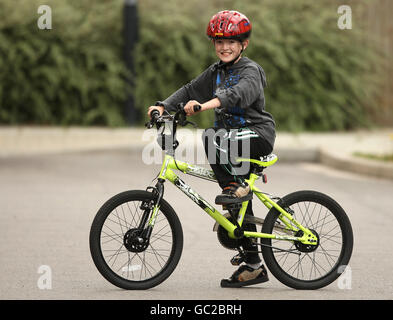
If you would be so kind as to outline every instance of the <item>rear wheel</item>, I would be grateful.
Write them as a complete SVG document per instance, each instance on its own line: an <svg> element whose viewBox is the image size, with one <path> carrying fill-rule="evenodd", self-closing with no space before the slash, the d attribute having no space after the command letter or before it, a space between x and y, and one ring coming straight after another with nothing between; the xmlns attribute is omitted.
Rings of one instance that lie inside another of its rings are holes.
<svg viewBox="0 0 393 320"><path fill-rule="evenodd" d="M92 224L90 234L90 249L93 260L98 270L109 282L123 289L146 289L156 286L169 277L176 267L181 256L183 245L183 234L180 222L173 208L162 198L155 224L150 236L146 238L143 230L147 228L147 219L154 203L154 197L152 193L140 190L122 192L108 200L99 210Z"/></svg>
<svg viewBox="0 0 393 320"><path fill-rule="evenodd" d="M312 191L298 191L290 194L281 199L278 204L293 215L296 220L315 234L318 240L317 245L306 245L296 241L289 241L270 239L261 239L263 257L268 268L279 281L288 286L297 289L317 289L328 285L338 278L345 269L351 257L353 245L353 236L351 224L344 210L335 200L321 193ZM267 215L262 229L262 233L273 233L277 235L283 235L302 236L302 231L288 231L279 218L280 213L273 207Z"/></svg>

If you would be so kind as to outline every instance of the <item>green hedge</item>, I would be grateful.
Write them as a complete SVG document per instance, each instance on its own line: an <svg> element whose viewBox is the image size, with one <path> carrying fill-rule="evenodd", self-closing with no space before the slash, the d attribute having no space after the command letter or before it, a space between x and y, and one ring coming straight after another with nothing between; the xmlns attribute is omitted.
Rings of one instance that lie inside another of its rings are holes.
<svg viewBox="0 0 393 320"><path fill-rule="evenodd" d="M123 62L122 15L123 0L112 1L98 0L65 1L53 0L45 2L52 7L52 30L37 30L37 8L43 2L36 0L25 1L3 0L0 4L0 123L21 124L102 125L124 125L124 101L128 91L134 93L138 110L144 119L147 107L157 100L162 100L196 76L216 60L212 46L205 36L206 23L217 10L237 8L253 21L253 33L246 55L261 64L267 73L268 86L265 90L267 110L275 117L279 130L338 130L370 125L369 115L377 89L375 54L363 40L361 25L354 23L353 30L339 30L337 26L337 5L328 0L299 0L295 1L273 0L255 1L247 0L168 0L164 1L148 0L139 1L140 25L140 41L135 51L136 85L131 89L127 84L127 72ZM212 124L212 112L204 112L197 116L200 127Z"/></svg>
<svg viewBox="0 0 393 320"><path fill-rule="evenodd" d="M46 2L52 8L52 30L40 30L37 25L38 14L37 10L42 1L23 2L11 0L3 0L0 6L1 15L3 19L0 25L0 123L15 124L41 124L86 125L92 124L105 125L123 125L123 102L126 96L127 89L125 68L122 59L121 18L122 10L121 1L110 3L106 1L67 1L54 0Z"/></svg>

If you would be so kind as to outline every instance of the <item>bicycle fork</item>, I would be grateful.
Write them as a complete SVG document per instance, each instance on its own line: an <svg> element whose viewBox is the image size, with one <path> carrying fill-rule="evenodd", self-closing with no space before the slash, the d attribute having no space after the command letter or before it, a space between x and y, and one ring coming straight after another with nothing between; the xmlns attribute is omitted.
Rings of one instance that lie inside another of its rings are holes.
<svg viewBox="0 0 393 320"><path fill-rule="evenodd" d="M149 241L160 207L160 202L163 196L164 188L163 181L158 181L155 187L150 186L145 190L147 191L151 189L155 199L151 200L142 202L140 208L143 212L137 229L141 230L140 236L138 237L138 241L141 243Z"/></svg>

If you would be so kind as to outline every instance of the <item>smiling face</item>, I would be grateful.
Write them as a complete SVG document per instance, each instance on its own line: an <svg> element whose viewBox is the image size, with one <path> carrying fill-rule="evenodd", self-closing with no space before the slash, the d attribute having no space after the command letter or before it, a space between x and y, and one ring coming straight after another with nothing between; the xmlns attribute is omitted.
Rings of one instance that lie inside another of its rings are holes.
<svg viewBox="0 0 393 320"><path fill-rule="evenodd" d="M216 39L215 41L214 39L214 44L217 57L222 61L222 62L227 63L233 60L240 55L240 54L242 50L242 43L243 45L243 50L245 50L248 45L248 40L243 41L243 43L240 42L236 40L228 39Z"/></svg>

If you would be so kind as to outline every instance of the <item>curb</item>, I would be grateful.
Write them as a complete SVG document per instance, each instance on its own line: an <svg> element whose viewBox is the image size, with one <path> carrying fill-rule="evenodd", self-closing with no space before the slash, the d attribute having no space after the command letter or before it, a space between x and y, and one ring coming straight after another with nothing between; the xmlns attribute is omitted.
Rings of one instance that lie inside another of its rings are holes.
<svg viewBox="0 0 393 320"><path fill-rule="evenodd" d="M0 127L0 159L3 158L31 156L45 154L54 154L72 152L79 152L112 149L127 148L139 150L145 143L142 139L143 133L140 129L130 130L127 128L107 129L97 128L68 128L46 127L42 128L26 127Z"/></svg>
<svg viewBox="0 0 393 320"><path fill-rule="evenodd" d="M319 149L319 163L336 169L359 174L381 178L393 180L393 164L380 161L367 159L363 159L348 155L342 154L335 152Z"/></svg>
<svg viewBox="0 0 393 320"><path fill-rule="evenodd" d="M127 149L134 152L141 152L148 149L152 150L158 148L154 152L162 152L155 140L156 135L139 128L121 128L113 129L91 128L57 128L49 127L45 128L23 127L0 127L0 160L18 157L28 157L36 155L69 153L74 152L87 152L109 150ZM278 155L280 162L310 162L319 163L340 170L364 175L393 180L393 163L386 163L381 161L359 158L351 155L353 148L352 144L362 140L356 135L351 141L348 134L342 136L316 135L305 134L301 136L297 135L288 135L282 134L281 138L276 145L273 152ZM181 129L184 137L178 140L187 148L192 148L203 151L202 141L191 131ZM377 145L382 140L374 140L366 145ZM323 147L327 145L333 145L335 149ZM338 149L344 149L347 153L335 151ZM388 151L389 145L385 145L383 149Z"/></svg>

